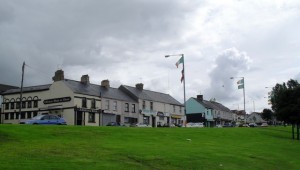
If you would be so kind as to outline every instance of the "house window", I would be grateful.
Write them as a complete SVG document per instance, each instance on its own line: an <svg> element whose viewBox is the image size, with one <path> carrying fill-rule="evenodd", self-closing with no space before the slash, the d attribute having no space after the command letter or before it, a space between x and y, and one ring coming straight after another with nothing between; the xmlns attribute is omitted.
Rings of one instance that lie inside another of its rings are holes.
<svg viewBox="0 0 300 170"><path fill-rule="evenodd" d="M85 108L87 107L87 102L86 98L82 98L82 107Z"/></svg>
<svg viewBox="0 0 300 170"><path fill-rule="evenodd" d="M183 107L179 106L179 112L182 113L182 108Z"/></svg>
<svg viewBox="0 0 300 170"><path fill-rule="evenodd" d="M113 111L117 111L117 101L114 101L113 104Z"/></svg>
<svg viewBox="0 0 300 170"><path fill-rule="evenodd" d="M109 100L106 100L105 103L105 110L109 110Z"/></svg>
<svg viewBox="0 0 300 170"><path fill-rule="evenodd" d="M27 112L27 117L28 119L32 117L32 112Z"/></svg>
<svg viewBox="0 0 300 170"><path fill-rule="evenodd" d="M176 112L176 108L174 104L173 106L173 112L175 113Z"/></svg>
<svg viewBox="0 0 300 170"><path fill-rule="evenodd" d="M135 104L132 104L132 113L135 113L136 111Z"/></svg>
<svg viewBox="0 0 300 170"><path fill-rule="evenodd" d="M13 120L14 118L14 113L10 113L10 119Z"/></svg>
<svg viewBox="0 0 300 170"><path fill-rule="evenodd" d="M28 101L27 106L28 108L32 108L32 101Z"/></svg>
<svg viewBox="0 0 300 170"><path fill-rule="evenodd" d="M91 108L95 109L96 107L96 103L95 99L92 99L91 102Z"/></svg>
<svg viewBox="0 0 300 170"><path fill-rule="evenodd" d="M34 112L33 113L33 117L37 116L38 113L36 111Z"/></svg>
<svg viewBox="0 0 300 170"><path fill-rule="evenodd" d="M127 103L125 103L125 112L129 112L129 104Z"/></svg>
<svg viewBox="0 0 300 170"><path fill-rule="evenodd" d="M89 112L88 122L91 123L95 123L95 113Z"/></svg>
<svg viewBox="0 0 300 170"><path fill-rule="evenodd" d="M150 110L153 110L153 102L150 102Z"/></svg>
<svg viewBox="0 0 300 170"><path fill-rule="evenodd" d="M38 100L34 101L34 108L37 108L38 106L38 101L36 101Z"/></svg>
<svg viewBox="0 0 300 170"><path fill-rule="evenodd" d="M8 110L9 108L9 103L6 103L5 106L5 110Z"/></svg>
<svg viewBox="0 0 300 170"><path fill-rule="evenodd" d="M25 119L26 117L26 116L25 112L21 112L21 119Z"/></svg>
<svg viewBox="0 0 300 170"><path fill-rule="evenodd" d="M5 120L8 120L9 118L9 113L5 113Z"/></svg>
<svg viewBox="0 0 300 170"><path fill-rule="evenodd" d="M146 107L146 102L144 100L143 103L142 108L145 109Z"/></svg>
<svg viewBox="0 0 300 170"><path fill-rule="evenodd" d="M20 102L18 100L16 103L16 109L19 109L20 107Z"/></svg>
<svg viewBox="0 0 300 170"><path fill-rule="evenodd" d="M16 113L16 118L14 119L19 119L19 113Z"/></svg>
<svg viewBox="0 0 300 170"><path fill-rule="evenodd" d="M10 106L12 110L13 109L15 108L15 103L13 101Z"/></svg>
<svg viewBox="0 0 300 170"><path fill-rule="evenodd" d="M22 108L26 108L26 102L24 101L22 101Z"/></svg>

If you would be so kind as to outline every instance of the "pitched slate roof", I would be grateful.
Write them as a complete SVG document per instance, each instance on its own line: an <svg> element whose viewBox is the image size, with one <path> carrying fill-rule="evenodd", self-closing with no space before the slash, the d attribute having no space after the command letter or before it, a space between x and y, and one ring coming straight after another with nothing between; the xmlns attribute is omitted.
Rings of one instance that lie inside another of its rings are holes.
<svg viewBox="0 0 300 170"><path fill-rule="evenodd" d="M195 100L199 103L203 105L204 107L212 109L224 111L229 112L230 112L232 111L220 103L213 101L202 100L202 101L196 98L192 98Z"/></svg>
<svg viewBox="0 0 300 170"><path fill-rule="evenodd" d="M23 87L23 93L30 92L40 91L49 90L49 89L51 85L52 84L47 84L45 85L33 86L27 87ZM13 94L20 93L21 89L19 88L15 88L17 89L11 89L7 90L1 94L4 94L2 95L9 94Z"/></svg>
<svg viewBox="0 0 300 170"><path fill-rule="evenodd" d="M165 103L181 106L183 106L183 104L182 104L178 101L168 94L161 93L143 89L144 90L140 90L134 87L129 86L125 85L122 85L118 88L120 89L137 100L139 99L153 101Z"/></svg>
<svg viewBox="0 0 300 170"><path fill-rule="evenodd" d="M131 102L137 102L122 91L116 88L109 87L109 88L104 87L99 85L93 84L85 84L78 81L71 80L67 79L66 78L63 82L75 93L87 95L96 96L100 96L104 98L114 99Z"/></svg>
<svg viewBox="0 0 300 170"><path fill-rule="evenodd" d="M3 84L0 84L0 95L3 91L4 92L10 89L15 89L19 87L17 87Z"/></svg>

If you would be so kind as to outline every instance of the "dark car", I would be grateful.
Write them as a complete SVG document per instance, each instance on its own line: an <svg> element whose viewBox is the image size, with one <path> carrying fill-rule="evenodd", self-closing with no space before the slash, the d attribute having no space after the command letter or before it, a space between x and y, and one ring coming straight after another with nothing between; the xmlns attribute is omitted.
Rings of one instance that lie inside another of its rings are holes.
<svg viewBox="0 0 300 170"><path fill-rule="evenodd" d="M226 123L222 126L225 127L234 127L233 124L229 123Z"/></svg>
<svg viewBox="0 0 300 170"><path fill-rule="evenodd" d="M21 121L20 124L33 124L50 125L66 125L66 121L62 118L58 116L54 115L40 115L33 117L33 118Z"/></svg>
<svg viewBox="0 0 300 170"><path fill-rule="evenodd" d="M110 122L105 126L121 126L119 122Z"/></svg>

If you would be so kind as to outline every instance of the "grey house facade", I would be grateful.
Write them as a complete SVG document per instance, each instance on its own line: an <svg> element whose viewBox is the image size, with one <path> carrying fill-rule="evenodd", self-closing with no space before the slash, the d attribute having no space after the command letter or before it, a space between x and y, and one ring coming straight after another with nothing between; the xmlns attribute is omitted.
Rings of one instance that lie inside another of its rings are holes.
<svg viewBox="0 0 300 170"><path fill-rule="evenodd" d="M169 126L172 124L177 125L181 124L182 125L185 120L184 110L184 106L174 98L168 94L157 92L152 91L144 89L143 84L139 83L134 87L122 85L118 88L129 96L133 98L138 104L139 114L139 122L153 126L151 127Z"/></svg>

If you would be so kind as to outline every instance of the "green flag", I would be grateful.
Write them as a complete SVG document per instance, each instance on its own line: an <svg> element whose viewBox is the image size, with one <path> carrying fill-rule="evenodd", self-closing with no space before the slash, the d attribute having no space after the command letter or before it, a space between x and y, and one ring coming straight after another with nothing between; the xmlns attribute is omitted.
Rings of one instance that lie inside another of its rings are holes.
<svg viewBox="0 0 300 170"><path fill-rule="evenodd" d="M242 85L238 85L238 89L243 89L244 88L244 84L240 84Z"/></svg>
<svg viewBox="0 0 300 170"><path fill-rule="evenodd" d="M175 64L178 69L179 64L183 63L183 59L184 61L183 56L175 63L177 64Z"/></svg>

